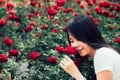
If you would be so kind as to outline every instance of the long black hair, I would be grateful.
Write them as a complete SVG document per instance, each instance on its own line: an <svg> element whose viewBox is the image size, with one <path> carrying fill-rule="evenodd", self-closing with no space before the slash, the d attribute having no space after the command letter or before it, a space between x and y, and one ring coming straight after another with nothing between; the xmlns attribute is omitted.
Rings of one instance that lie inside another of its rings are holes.
<svg viewBox="0 0 120 80"><path fill-rule="evenodd" d="M109 46L105 41L100 32L101 31L99 31L97 26L91 18L88 17L90 16L83 14L82 14L78 16L69 21L67 27L67 29L68 41L70 45L69 34L68 36L69 31L76 39L88 44L90 46L95 49L101 48L102 47Z"/></svg>

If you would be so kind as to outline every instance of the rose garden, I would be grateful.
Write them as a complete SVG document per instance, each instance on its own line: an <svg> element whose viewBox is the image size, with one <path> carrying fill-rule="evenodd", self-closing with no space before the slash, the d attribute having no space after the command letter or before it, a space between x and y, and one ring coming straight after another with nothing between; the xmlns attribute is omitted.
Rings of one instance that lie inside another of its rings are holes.
<svg viewBox="0 0 120 80"><path fill-rule="evenodd" d="M82 57L78 55L76 50L68 44L67 39L66 30L67 22L72 18L77 16L82 13L87 14L90 18L94 20L95 24L97 25L103 36L106 41L107 42L120 53L120 1L118 0L0 0L0 80L74 80L71 76L66 73L59 65L60 60L63 58L63 55L67 55L72 58L74 62L79 69L85 77L86 77L90 80L95 80L96 77L94 71L93 63L92 59L88 56L84 57Z"/></svg>

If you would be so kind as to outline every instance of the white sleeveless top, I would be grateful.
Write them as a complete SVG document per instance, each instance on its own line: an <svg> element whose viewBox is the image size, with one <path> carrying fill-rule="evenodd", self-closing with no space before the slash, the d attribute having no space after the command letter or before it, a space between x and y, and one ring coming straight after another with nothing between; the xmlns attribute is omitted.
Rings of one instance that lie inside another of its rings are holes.
<svg viewBox="0 0 120 80"><path fill-rule="evenodd" d="M96 50L96 52L94 58L94 64L95 72L96 74L102 71L107 70L112 71L113 76L112 80L120 80L120 54L112 49L104 47L101 48Z"/></svg>

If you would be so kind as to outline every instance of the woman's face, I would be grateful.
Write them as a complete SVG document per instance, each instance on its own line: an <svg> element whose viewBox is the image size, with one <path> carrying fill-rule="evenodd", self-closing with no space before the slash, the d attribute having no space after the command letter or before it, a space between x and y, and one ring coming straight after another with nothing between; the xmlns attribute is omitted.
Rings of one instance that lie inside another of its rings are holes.
<svg viewBox="0 0 120 80"><path fill-rule="evenodd" d="M84 56L88 55L93 56L90 54L92 54L94 50L87 44L83 42L78 40L70 33L68 33L69 35L70 42L72 47L74 47L78 52L80 56Z"/></svg>

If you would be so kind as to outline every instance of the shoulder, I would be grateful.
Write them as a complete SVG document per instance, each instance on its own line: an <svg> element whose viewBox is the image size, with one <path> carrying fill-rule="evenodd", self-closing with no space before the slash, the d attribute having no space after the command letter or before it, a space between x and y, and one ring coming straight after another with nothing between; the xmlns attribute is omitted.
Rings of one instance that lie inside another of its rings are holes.
<svg viewBox="0 0 120 80"><path fill-rule="evenodd" d="M117 58L119 61L120 57L120 54L113 49L111 48L102 47L102 48L96 50L96 52L94 58L94 62L98 61L96 62L101 61L99 62L103 61L107 61L107 60L112 62L116 60Z"/></svg>
<svg viewBox="0 0 120 80"><path fill-rule="evenodd" d="M114 50L115 49L103 47L101 48L96 50L95 56L94 59L99 57L102 56L102 57L107 56L107 57L114 56L120 56L119 53Z"/></svg>

